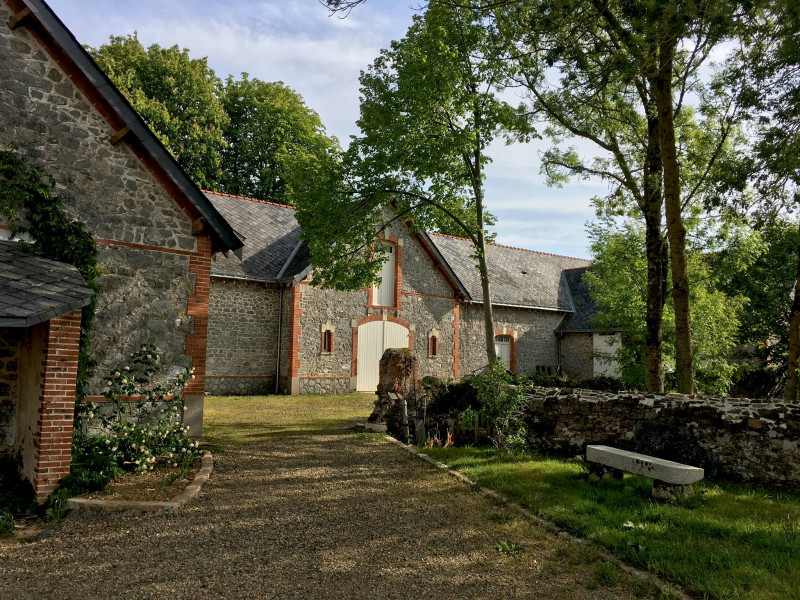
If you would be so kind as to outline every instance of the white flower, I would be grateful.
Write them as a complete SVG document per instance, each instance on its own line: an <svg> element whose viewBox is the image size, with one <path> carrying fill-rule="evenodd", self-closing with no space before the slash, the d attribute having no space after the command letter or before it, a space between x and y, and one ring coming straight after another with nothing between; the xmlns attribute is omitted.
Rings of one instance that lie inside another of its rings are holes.
<svg viewBox="0 0 800 600"><path fill-rule="evenodd" d="M141 346L141 351L146 351L146 346L142 345L144 346Z"/></svg>
<svg viewBox="0 0 800 600"><path fill-rule="evenodd" d="M127 379L123 378L121 382L123 384L127 384Z"/></svg>
<svg viewBox="0 0 800 600"><path fill-rule="evenodd" d="M88 418L90 418L90 419L94 417L94 415L93 411L89 411L88 414Z"/></svg>
<svg viewBox="0 0 800 600"><path fill-rule="evenodd" d="M133 446L132 447L134 450L137 449L137 445L135 443L131 445Z"/></svg>
<svg viewBox="0 0 800 600"><path fill-rule="evenodd" d="M108 380L107 383L108 386L110 386L114 383L110 380Z"/></svg>
<svg viewBox="0 0 800 600"><path fill-rule="evenodd" d="M115 377L119 377L120 376L120 372L118 371L117 370L114 374Z"/></svg>
<svg viewBox="0 0 800 600"><path fill-rule="evenodd" d="M140 464L140 460L137 460L136 459L135 464L138 465Z"/></svg>
<svg viewBox="0 0 800 600"><path fill-rule="evenodd" d="M115 446L111 448L112 452L116 452L118 448L119 447Z"/></svg>
<svg viewBox="0 0 800 600"><path fill-rule="evenodd" d="M177 467L177 463L175 462L173 462L172 465L173 467Z"/></svg>
<svg viewBox="0 0 800 600"><path fill-rule="evenodd" d="M106 439L105 442L106 445L109 445L110 444L110 440L108 439Z"/></svg>
<svg viewBox="0 0 800 600"><path fill-rule="evenodd" d="M125 371L129 371L130 369L130 367L129 366L125 366L124 369Z"/></svg>
<svg viewBox="0 0 800 600"><path fill-rule="evenodd" d="M147 359L151 359L152 357L149 353L147 356Z"/></svg>
<svg viewBox="0 0 800 600"><path fill-rule="evenodd" d="M122 436L123 438L127 438L128 437L128 433L126 432L124 432Z"/></svg>

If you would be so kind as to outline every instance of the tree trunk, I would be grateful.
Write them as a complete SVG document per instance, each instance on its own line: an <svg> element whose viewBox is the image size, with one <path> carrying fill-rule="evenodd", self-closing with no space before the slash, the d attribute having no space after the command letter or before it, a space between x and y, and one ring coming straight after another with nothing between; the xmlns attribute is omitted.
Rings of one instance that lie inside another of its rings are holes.
<svg viewBox="0 0 800 600"><path fill-rule="evenodd" d="M658 121L652 99L647 109L648 129L648 142L644 167L644 196L641 208L645 224L645 232L647 267L646 332L646 382L647 390L652 393L664 393L664 379L662 353L663 347L663 311L666 298L665 289L666 249L661 228L662 194L661 178L662 168Z"/></svg>
<svg viewBox="0 0 800 600"><path fill-rule="evenodd" d="M676 334L676 379L678 392L686 394L694 394L693 365L693 356L690 317L689 287L686 250L686 230L682 220L680 172L676 145L672 90L673 62L676 49L676 40L667 33L659 45L659 69L655 79L654 94L656 102L659 124L659 137L663 162L664 186L664 197L667 231L670 249L670 262L672 270L672 294L674 306Z"/></svg>
<svg viewBox="0 0 800 600"><path fill-rule="evenodd" d="M800 356L800 246L798 246L797 267L797 273L794 292L794 297L790 315L789 338L787 373L786 386L784 392L784 399L793 402L797 401L798 397L798 371Z"/></svg>
<svg viewBox="0 0 800 600"><path fill-rule="evenodd" d="M484 228L484 215L482 191L479 186L475 186L478 246L477 251L478 262L482 291L483 309L485 332L485 339L488 363L492 364L497 358L495 347L495 342L493 318L493 311L491 302L490 283L486 258L486 246Z"/></svg>

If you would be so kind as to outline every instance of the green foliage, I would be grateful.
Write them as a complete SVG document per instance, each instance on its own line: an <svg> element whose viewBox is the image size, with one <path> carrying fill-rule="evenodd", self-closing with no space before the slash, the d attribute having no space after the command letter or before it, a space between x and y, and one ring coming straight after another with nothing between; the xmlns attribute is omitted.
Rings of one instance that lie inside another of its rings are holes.
<svg viewBox="0 0 800 600"><path fill-rule="evenodd" d="M33 488L29 481L20 473L19 462L12 455L0 454L0 536L13 531L15 517L35 513L36 509L35 497Z"/></svg>
<svg viewBox="0 0 800 600"><path fill-rule="evenodd" d="M97 48L88 48L94 59L107 74L195 183L202 187L213 188L220 178L221 151L224 146L223 131L229 120L217 96L219 81L213 70L208 67L207 58L195 59L190 58L188 49L181 49L176 45L166 49L154 44L145 49L135 34L126 36L111 36L109 42Z"/></svg>
<svg viewBox="0 0 800 600"><path fill-rule="evenodd" d="M483 193L483 168L489 160L485 149L496 137L522 131L521 138L530 134L523 112L498 99L495 93L499 75L493 56L492 36L473 11L431 4L425 13L416 16L405 37L384 51L360 77L362 98L359 126L362 132L351 144L340 167L321 172L313 160L304 176L315 185L292 182L298 219L307 239L315 267L314 281L339 289L357 289L374 281L385 258L380 248L372 246L377 232L381 232L394 218L401 222L411 219L419 230L437 230L477 240L479 230L491 222L486 216L481 224Z"/></svg>
<svg viewBox="0 0 800 600"><path fill-rule="evenodd" d="M518 542L510 542L504 541L494 545L494 550L495 550L508 556L514 556L522 554L526 552L526 547Z"/></svg>
<svg viewBox="0 0 800 600"><path fill-rule="evenodd" d="M645 382L645 360L646 264L643 227L629 220L619 225L606 220L590 227L594 260L592 270L585 275L594 298L601 310L594 323L601 328L619 327L624 330L621 347L617 353L625 386L642 389ZM724 394L730 385L734 367L729 361L729 354L736 342L739 324L738 318L747 302L746 298L738 294L728 295L721 289L725 279L736 267L726 263L726 257L735 257L738 262L746 256L745 249L750 246L738 239L738 253L716 254L711 258L703 254L691 254L689 259L690 297L692 304L692 335L695 358L695 377L698 390L707 393ZM669 371L675 362L675 334L672 303L668 297L663 319L665 365Z"/></svg>
<svg viewBox="0 0 800 600"><path fill-rule="evenodd" d="M512 385L513 377L503 367L502 361L498 359L489 365L485 373L474 376L471 381L476 393L477 399L480 405L479 413L489 421L488 437L499 451L503 451L506 447L509 437L518 431L521 425L519 410L523 403L524 399L522 391L518 386Z"/></svg>
<svg viewBox="0 0 800 600"><path fill-rule="evenodd" d="M222 151L222 170L221 189L228 193L247 196L277 203L291 203L292 199L286 188L291 175L286 172L293 167L312 168L306 162L318 161L323 168L338 160L338 140L327 136L323 125L317 113L306 106L301 96L281 82L272 83L250 78L246 72L239 81L229 76L221 90L221 103L229 119L223 130L223 137L226 144Z"/></svg>
<svg viewBox="0 0 800 600"><path fill-rule="evenodd" d="M73 438L71 473L60 482L60 487L51 497L48 504L53 516L60 514L67 498L89 491L98 491L103 489L123 472L143 472L152 469L160 456L175 467L195 458L200 454L198 444L185 437L189 428L181 423L181 414L184 404L182 390L187 380L193 377L190 370L163 384L151 384L152 375L158 371L159 350L151 345L145 345L131 355L130 364L108 373L104 395L108 403L79 403ZM124 400L131 397L141 397L139 401ZM90 433L99 429L103 433Z"/></svg>
<svg viewBox="0 0 800 600"><path fill-rule="evenodd" d="M595 484L589 483L577 463L535 456L501 453L489 448L458 447L426 449L427 454L461 472L479 485L496 490L513 502L517 502L556 526L606 549L628 564L651 572L689 592L693 597L713 599L748 598L760 600L800 597L800 498L796 495L770 492L739 486L725 486L707 482L695 483L697 501L692 505L653 502L650 497L651 479L627 475L622 481L604 480ZM588 547L580 550L582 554L592 550Z"/></svg>
<svg viewBox="0 0 800 600"><path fill-rule="evenodd" d="M22 247L74 265L84 278L89 288L96 292L96 279L100 272L97 260L97 248L91 234L87 231L83 222L68 218L59 196L54 195L54 179L40 168L28 165L23 158L13 151L1 150L0 155L0 216L6 219L13 235L28 234L34 241L22 243ZM77 396L80 400L85 394L85 387L95 363L89 352L89 339L95 312L95 297L82 312L78 373L76 378Z"/></svg>

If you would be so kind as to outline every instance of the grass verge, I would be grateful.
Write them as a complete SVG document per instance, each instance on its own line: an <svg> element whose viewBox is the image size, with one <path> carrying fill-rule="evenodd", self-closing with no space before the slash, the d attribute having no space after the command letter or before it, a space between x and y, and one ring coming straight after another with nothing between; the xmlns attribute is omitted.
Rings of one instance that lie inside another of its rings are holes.
<svg viewBox="0 0 800 600"><path fill-rule="evenodd" d="M425 449L425 453L465 474L478 485L494 489L559 527L608 549L625 562L650 571L702 598L771 600L800 598L800 498L791 495L703 482L695 486L696 496L680 504L658 503L649 499L651 480L627 474L623 481L604 480L594 485L588 481L580 465L572 462L525 455L498 454L494 449L474 448ZM600 573L597 578L602 582L610 576Z"/></svg>
<svg viewBox="0 0 800 600"><path fill-rule="evenodd" d="M306 435L348 430L356 419L365 419L371 413L374 403L374 395L353 393L345 395L253 396L242 396L206 397L204 407L204 435L213 446L222 447L226 445L261 441L276 437Z"/></svg>

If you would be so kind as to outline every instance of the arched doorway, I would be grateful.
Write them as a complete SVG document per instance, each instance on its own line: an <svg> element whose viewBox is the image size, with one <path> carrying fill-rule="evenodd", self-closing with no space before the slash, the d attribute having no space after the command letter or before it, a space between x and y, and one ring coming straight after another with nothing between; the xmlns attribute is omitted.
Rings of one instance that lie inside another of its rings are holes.
<svg viewBox="0 0 800 600"><path fill-rule="evenodd" d="M368 322L358 326L357 372L356 391L366 391L371 392L377 390L379 375L379 362L385 350L391 348L408 348L410 337L408 328L396 322L380 320Z"/></svg>

